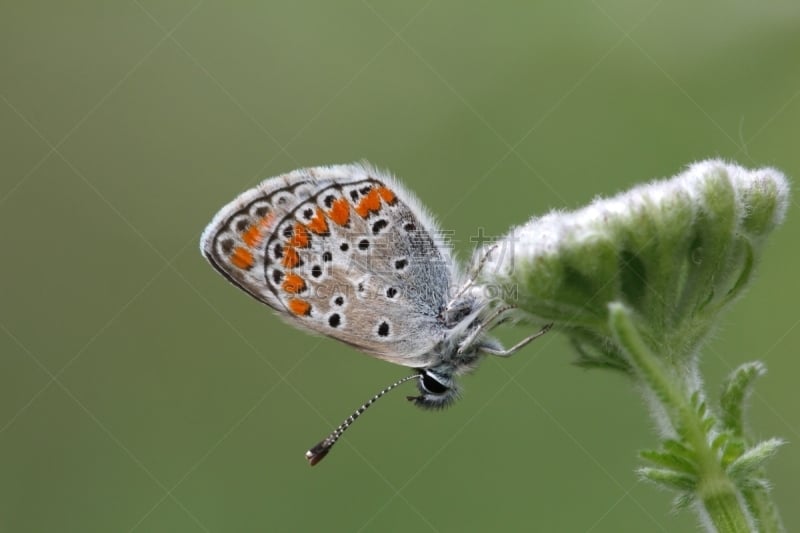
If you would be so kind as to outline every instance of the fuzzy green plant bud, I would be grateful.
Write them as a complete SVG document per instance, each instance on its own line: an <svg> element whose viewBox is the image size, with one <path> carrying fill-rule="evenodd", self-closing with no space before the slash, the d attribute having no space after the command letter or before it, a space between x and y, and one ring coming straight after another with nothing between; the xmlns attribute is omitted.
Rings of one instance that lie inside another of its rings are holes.
<svg viewBox="0 0 800 533"><path fill-rule="evenodd" d="M508 302L543 322L551 322L568 332L579 351L581 364L622 369L628 368L614 344L608 325L608 303L620 302L630 309L647 343L670 358L691 355L712 326L716 315L745 289L765 238L784 218L788 202L788 183L779 171L769 168L750 170L718 160L696 163L676 177L639 186L612 198L599 199L577 212L553 212L512 229L502 240L476 251L476 261L487 256L481 272L485 282L515 289L502 292L517 295L518 301Z"/></svg>

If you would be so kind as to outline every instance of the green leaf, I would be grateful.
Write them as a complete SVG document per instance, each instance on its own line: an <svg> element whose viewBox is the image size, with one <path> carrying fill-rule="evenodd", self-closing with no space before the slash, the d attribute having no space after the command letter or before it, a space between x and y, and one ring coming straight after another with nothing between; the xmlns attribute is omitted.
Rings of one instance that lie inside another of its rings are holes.
<svg viewBox="0 0 800 533"><path fill-rule="evenodd" d="M573 363L581 368L599 368L611 370L620 371L626 374L631 374L632 370L630 366L623 356L614 350L614 345L596 338L591 332L581 328L583 331L574 333L570 336L570 340L579 357Z"/></svg>
<svg viewBox="0 0 800 533"><path fill-rule="evenodd" d="M668 469L655 468L649 467L643 467L636 470L641 478L652 482L669 489L683 491L694 491L697 484L697 480L696 476Z"/></svg>
<svg viewBox="0 0 800 533"><path fill-rule="evenodd" d="M641 458L656 464L656 465L679 472L696 476L697 472L697 466L692 459L674 453L652 450L642 450L639 454Z"/></svg>
<svg viewBox="0 0 800 533"><path fill-rule="evenodd" d="M744 432L743 414L745 402L751 391L754 380L766 373L766 367L759 361L753 361L741 365L730 374L724 384L720 403L722 414L722 425L736 436L742 437Z"/></svg>
<svg viewBox="0 0 800 533"><path fill-rule="evenodd" d="M682 510L690 507L695 501L695 495L691 492L684 492L675 497L673 501L673 506L676 511Z"/></svg>
<svg viewBox="0 0 800 533"><path fill-rule="evenodd" d="M732 437L726 444L723 450L721 461L722 466L726 468L743 454L746 449L745 441L738 437Z"/></svg>
<svg viewBox="0 0 800 533"><path fill-rule="evenodd" d="M766 461L772 457L777 451L779 447L786 443L781 439L773 438L761 442L748 449L743 453L727 467L727 471L730 477L739 484L747 485L751 480L748 478L755 478L755 475L759 473Z"/></svg>
<svg viewBox="0 0 800 533"><path fill-rule="evenodd" d="M730 440L731 436L729 433L720 433L713 439L711 443L711 447L713 451L718 452L724 449L728 444Z"/></svg>
<svg viewBox="0 0 800 533"><path fill-rule="evenodd" d="M686 458L690 458L694 457L694 453L691 449L681 442L677 440L673 439L665 439L662 443L663 448L667 451L674 454L679 455Z"/></svg>

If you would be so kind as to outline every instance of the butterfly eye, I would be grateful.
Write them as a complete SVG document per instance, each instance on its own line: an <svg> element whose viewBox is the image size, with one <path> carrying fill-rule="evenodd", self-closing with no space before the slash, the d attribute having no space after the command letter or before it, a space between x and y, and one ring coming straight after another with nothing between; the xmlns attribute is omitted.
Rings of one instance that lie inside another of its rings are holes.
<svg viewBox="0 0 800 533"><path fill-rule="evenodd" d="M419 407L427 409L440 409L446 407L458 398L458 390L450 377L438 374L430 370L421 370L421 378L418 382L418 388L421 394L418 396L410 396L406 398Z"/></svg>
<svg viewBox="0 0 800 533"><path fill-rule="evenodd" d="M423 375L421 382L422 387L426 392L434 394L442 394L446 392L450 389L440 381L439 382L438 375L436 378L432 373L426 372Z"/></svg>

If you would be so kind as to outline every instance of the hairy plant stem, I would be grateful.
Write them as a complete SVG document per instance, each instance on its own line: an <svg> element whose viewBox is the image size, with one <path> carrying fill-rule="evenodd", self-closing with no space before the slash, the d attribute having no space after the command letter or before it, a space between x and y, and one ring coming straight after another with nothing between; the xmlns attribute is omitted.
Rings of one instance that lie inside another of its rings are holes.
<svg viewBox="0 0 800 533"><path fill-rule="evenodd" d="M742 498L707 439L700 415L691 405L691 395L696 391L691 391L678 374L661 362L665 359L655 355L643 340L636 327L630 311L623 305L615 301L609 305L609 326L616 340L625 353L642 382L657 399L668 417L673 428L681 428L688 445L694 450L697 462L698 482L696 490L697 504L701 506L701 515L706 515L715 531L745 533L754 530L753 523Z"/></svg>

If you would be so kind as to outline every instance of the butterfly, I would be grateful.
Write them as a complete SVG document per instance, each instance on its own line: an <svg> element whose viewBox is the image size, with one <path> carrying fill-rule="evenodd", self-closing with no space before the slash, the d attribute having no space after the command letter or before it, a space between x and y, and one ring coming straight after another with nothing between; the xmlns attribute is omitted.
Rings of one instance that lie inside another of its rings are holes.
<svg viewBox="0 0 800 533"><path fill-rule="evenodd" d="M345 430L376 400L406 381L416 379L419 394L407 398L420 408L445 408L458 397L457 376L473 370L483 355L509 356L546 331L549 326L507 349L486 334L494 325L508 318L514 307L498 300L476 282L482 260L470 277L461 272L448 244L431 216L414 195L391 176L363 163L301 169L268 179L234 199L216 214L201 236L200 249L212 266L230 282L277 312L280 317L303 330L330 336L374 357L415 369L415 373L386 387L358 409L322 441L305 454L311 466L323 459Z"/></svg>

